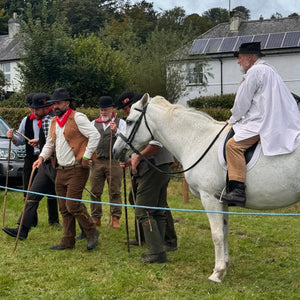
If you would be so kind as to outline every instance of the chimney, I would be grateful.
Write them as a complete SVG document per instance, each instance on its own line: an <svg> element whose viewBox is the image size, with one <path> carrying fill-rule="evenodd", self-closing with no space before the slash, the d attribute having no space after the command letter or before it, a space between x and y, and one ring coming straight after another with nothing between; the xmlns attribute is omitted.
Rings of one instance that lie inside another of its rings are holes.
<svg viewBox="0 0 300 300"><path fill-rule="evenodd" d="M9 38L13 38L15 35L19 33L19 29L20 25L19 20L17 18L17 13L14 12L13 14L13 18L10 18L8 21L8 32Z"/></svg>
<svg viewBox="0 0 300 300"><path fill-rule="evenodd" d="M240 24L244 21L246 21L246 17L244 13L239 11L234 10L231 12L230 25L230 31L233 32L238 32Z"/></svg>

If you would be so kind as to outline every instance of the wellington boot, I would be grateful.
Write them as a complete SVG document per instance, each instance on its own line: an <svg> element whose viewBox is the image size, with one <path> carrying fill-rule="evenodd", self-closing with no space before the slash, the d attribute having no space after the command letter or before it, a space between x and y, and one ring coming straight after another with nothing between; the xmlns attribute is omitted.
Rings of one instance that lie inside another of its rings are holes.
<svg viewBox="0 0 300 300"><path fill-rule="evenodd" d="M146 244L148 249L148 253L151 254L156 254L164 252L163 243L164 243L159 230L158 225L155 219L151 218L148 219L142 223L145 239Z"/></svg>

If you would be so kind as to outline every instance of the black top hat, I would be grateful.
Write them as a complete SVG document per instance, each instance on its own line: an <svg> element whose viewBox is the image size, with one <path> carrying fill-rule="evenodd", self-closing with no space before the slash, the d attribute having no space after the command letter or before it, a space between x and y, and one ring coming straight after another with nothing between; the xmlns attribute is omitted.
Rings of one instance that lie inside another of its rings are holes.
<svg viewBox="0 0 300 300"><path fill-rule="evenodd" d="M33 97L35 94L36 93L32 93L28 94L26 98L26 103L28 107L29 105L29 108L32 104L32 101Z"/></svg>
<svg viewBox="0 0 300 300"><path fill-rule="evenodd" d="M131 105L133 102L133 98L134 100L135 94L133 92L127 91L125 92L123 92L119 97L117 101L118 101L118 106L117 108L118 110L125 107L126 106Z"/></svg>
<svg viewBox="0 0 300 300"><path fill-rule="evenodd" d="M51 100L50 101L51 103L61 101L72 101L72 100L69 95L69 94L66 89L62 88L59 88L55 89Z"/></svg>
<svg viewBox="0 0 300 300"><path fill-rule="evenodd" d="M259 42L250 42L248 43L242 43L240 46L239 51L235 52L234 55L236 57L240 54L255 54L261 57L261 56L265 56L263 55L265 54L261 53L261 43Z"/></svg>
<svg viewBox="0 0 300 300"><path fill-rule="evenodd" d="M113 101L112 97L108 96L102 96L99 98L99 102L98 107L101 108L113 107L114 105L113 106Z"/></svg>
<svg viewBox="0 0 300 300"><path fill-rule="evenodd" d="M31 103L30 107L36 109L46 107L48 107L52 105L50 101L50 96L48 94L44 93L35 93L32 98L32 105Z"/></svg>

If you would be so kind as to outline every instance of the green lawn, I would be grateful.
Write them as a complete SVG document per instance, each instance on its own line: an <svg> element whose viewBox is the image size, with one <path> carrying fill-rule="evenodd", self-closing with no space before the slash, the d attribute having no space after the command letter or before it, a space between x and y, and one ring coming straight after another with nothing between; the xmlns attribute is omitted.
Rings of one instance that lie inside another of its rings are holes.
<svg viewBox="0 0 300 300"><path fill-rule="evenodd" d="M86 251L86 241L77 242L75 250L59 251L49 250L49 246L59 242L62 234L61 228L48 227L47 219L46 201L42 200L39 210L39 225L31 230L27 241L19 241L17 251L13 252L15 240L2 232L0 236L1 249L0 298L5 299L223 299L300 299L300 217L243 216L237 215L230 216L229 240L231 260L228 272L222 284L215 284L207 281L214 265L214 251L207 216L202 213L174 212L175 226L178 236L179 250L168 254L169 262L164 264L142 265L139 261L141 253L146 251L145 246L141 247L131 246L129 254L126 245L125 213L121 220L121 230L114 230L108 227L108 205L104 206L105 215L100 228L100 242L97 248L92 251ZM182 201L180 181L172 180L169 187L169 205L174 208L203 209L200 200L190 196L190 202L186 204ZM23 206L22 193L8 191L6 218L5 226L14 227ZM128 208L130 237L134 237L134 222L133 209ZM300 213L300 204L275 212ZM0 190L0 196L2 213L4 191ZM107 192L101 201L107 201ZM231 209L231 211L244 211L240 209ZM89 200L86 192L83 198Z"/></svg>

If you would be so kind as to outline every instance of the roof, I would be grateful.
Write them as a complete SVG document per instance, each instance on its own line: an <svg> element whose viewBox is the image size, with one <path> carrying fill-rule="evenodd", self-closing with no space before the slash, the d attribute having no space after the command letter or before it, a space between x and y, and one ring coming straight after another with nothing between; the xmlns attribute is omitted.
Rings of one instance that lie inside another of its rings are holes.
<svg viewBox="0 0 300 300"><path fill-rule="evenodd" d="M241 43L256 41L260 41L261 43L262 50L268 50L294 48L300 48L300 16L295 17L275 19L247 21L243 20L240 25L237 31L230 30L230 23L221 23L212 28L194 40L189 50L190 55L206 54L231 53L238 50Z"/></svg>
<svg viewBox="0 0 300 300"><path fill-rule="evenodd" d="M19 60L20 58L20 53L24 52L22 45L20 41L17 37L13 38L9 38L9 36L7 35L4 35L0 36L0 62L2 61L6 61Z"/></svg>

